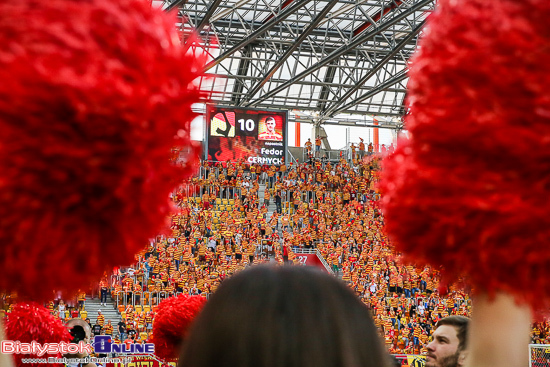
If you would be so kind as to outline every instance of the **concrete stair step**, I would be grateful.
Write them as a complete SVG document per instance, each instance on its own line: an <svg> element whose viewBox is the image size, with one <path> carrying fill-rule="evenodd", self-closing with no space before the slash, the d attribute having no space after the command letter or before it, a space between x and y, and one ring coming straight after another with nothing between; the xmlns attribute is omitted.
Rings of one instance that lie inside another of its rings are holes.
<svg viewBox="0 0 550 367"><path fill-rule="evenodd" d="M122 319L120 314L116 308L114 302L113 303L109 296L105 306L101 305L100 299L87 296L85 302L84 301L85 308L88 313L88 317L90 320L92 325L96 324L98 313L100 309L105 318L105 323L110 320L116 330L116 326Z"/></svg>

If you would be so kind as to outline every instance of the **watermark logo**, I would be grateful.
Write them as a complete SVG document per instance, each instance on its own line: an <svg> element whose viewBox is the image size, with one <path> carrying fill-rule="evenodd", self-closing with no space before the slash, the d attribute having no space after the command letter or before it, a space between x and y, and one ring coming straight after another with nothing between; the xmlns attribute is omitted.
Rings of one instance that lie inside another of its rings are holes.
<svg viewBox="0 0 550 367"><path fill-rule="evenodd" d="M62 342L58 343L46 343L42 344L34 341L30 343L23 343L19 341L3 340L0 344L0 349L3 354L31 354L39 356L43 356L45 354L63 354L92 353L92 346L80 340L79 344Z"/></svg>
<svg viewBox="0 0 550 367"><path fill-rule="evenodd" d="M124 354L150 354L154 353L154 344L149 343L145 344L117 344L113 343L111 336L97 336L93 338L91 345L80 340L79 344L62 342L58 343L46 343L42 344L34 341L30 343L23 343L19 341L3 340L0 344L0 352L6 354L29 354L41 357L47 354L81 354L88 355L94 352L98 354L107 354L111 353Z"/></svg>
<svg viewBox="0 0 550 367"><path fill-rule="evenodd" d="M92 343L95 353L102 354L114 353L123 354L145 354L154 353L154 344L149 343L145 344L117 344L113 343L111 336L105 336L94 336Z"/></svg>
<svg viewBox="0 0 550 367"><path fill-rule="evenodd" d="M111 353L112 340L110 336L95 336L93 340L93 348L96 354L97 353Z"/></svg>

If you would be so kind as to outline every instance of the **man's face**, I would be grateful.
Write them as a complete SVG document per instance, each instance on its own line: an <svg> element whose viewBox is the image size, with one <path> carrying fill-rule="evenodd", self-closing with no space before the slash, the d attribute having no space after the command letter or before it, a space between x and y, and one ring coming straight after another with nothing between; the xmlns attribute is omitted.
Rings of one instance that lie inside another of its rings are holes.
<svg viewBox="0 0 550 367"><path fill-rule="evenodd" d="M440 325L433 334L433 341L429 343L427 347L428 350L425 367L454 367L461 366L463 358L461 358L459 350L458 352L459 341L456 328L450 325Z"/></svg>
<svg viewBox="0 0 550 367"><path fill-rule="evenodd" d="M273 119L269 119L266 121L267 131L272 132L275 130L275 121Z"/></svg>

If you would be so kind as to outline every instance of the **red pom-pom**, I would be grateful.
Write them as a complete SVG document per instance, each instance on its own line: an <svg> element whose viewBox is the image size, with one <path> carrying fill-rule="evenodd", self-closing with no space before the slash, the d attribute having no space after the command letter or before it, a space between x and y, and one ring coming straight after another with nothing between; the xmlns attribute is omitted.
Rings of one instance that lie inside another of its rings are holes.
<svg viewBox="0 0 550 367"><path fill-rule="evenodd" d="M22 343L30 343L34 341L41 344L50 343L70 342L72 338L69 332L60 320L54 318L47 309L39 305L31 303L29 304L21 303L14 305L12 312L9 313L5 322L6 340L14 341L18 341ZM14 354L14 358L17 366L35 367L40 366L61 367L65 364L37 363L23 363L22 358L42 358L55 357L62 358L61 354L54 355L50 354L45 354L39 357L37 354Z"/></svg>
<svg viewBox="0 0 550 367"><path fill-rule="evenodd" d="M53 289L74 291L89 284L113 266L131 263L134 254L163 228L166 215L171 211L169 192L193 171L198 149L190 140L190 122L195 116L190 106L202 99L196 81L202 73L205 60L195 54L194 47L182 47L174 26L175 19L142 0L58 0L46 1L23 0L11 2L0 2L0 45L0 173L0 269L0 289L36 299L50 299ZM182 165L171 163L174 148L184 152Z"/></svg>
<svg viewBox="0 0 550 367"><path fill-rule="evenodd" d="M155 345L155 354L159 357L165 359L170 359L178 357L179 350L189 327L192 322L204 305L206 301L204 297L198 296L178 295L180 296L168 298L159 303L153 324L153 342Z"/></svg>
<svg viewBox="0 0 550 367"><path fill-rule="evenodd" d="M410 71L409 94L410 113L405 120L412 139L401 146L385 163L382 185L387 227L398 247L416 260L442 266L449 281L464 273L477 291L488 292L504 291L516 294L534 306L543 306L543 298L550 296L550 252L544 249L550 238L550 74L550 28L548 24L550 4L547 0L503 1L469 0L459 1L441 0L437 11L431 16Z"/></svg>

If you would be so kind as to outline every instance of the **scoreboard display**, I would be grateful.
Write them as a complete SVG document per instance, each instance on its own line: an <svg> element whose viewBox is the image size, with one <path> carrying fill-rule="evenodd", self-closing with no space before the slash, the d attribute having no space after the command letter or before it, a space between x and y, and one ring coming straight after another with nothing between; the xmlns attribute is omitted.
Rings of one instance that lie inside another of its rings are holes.
<svg viewBox="0 0 550 367"><path fill-rule="evenodd" d="M216 162L237 161L243 159L246 163L255 164L281 165L285 160L287 145L287 111L258 109L248 109L231 107L207 105L206 112L206 139L205 160Z"/></svg>

